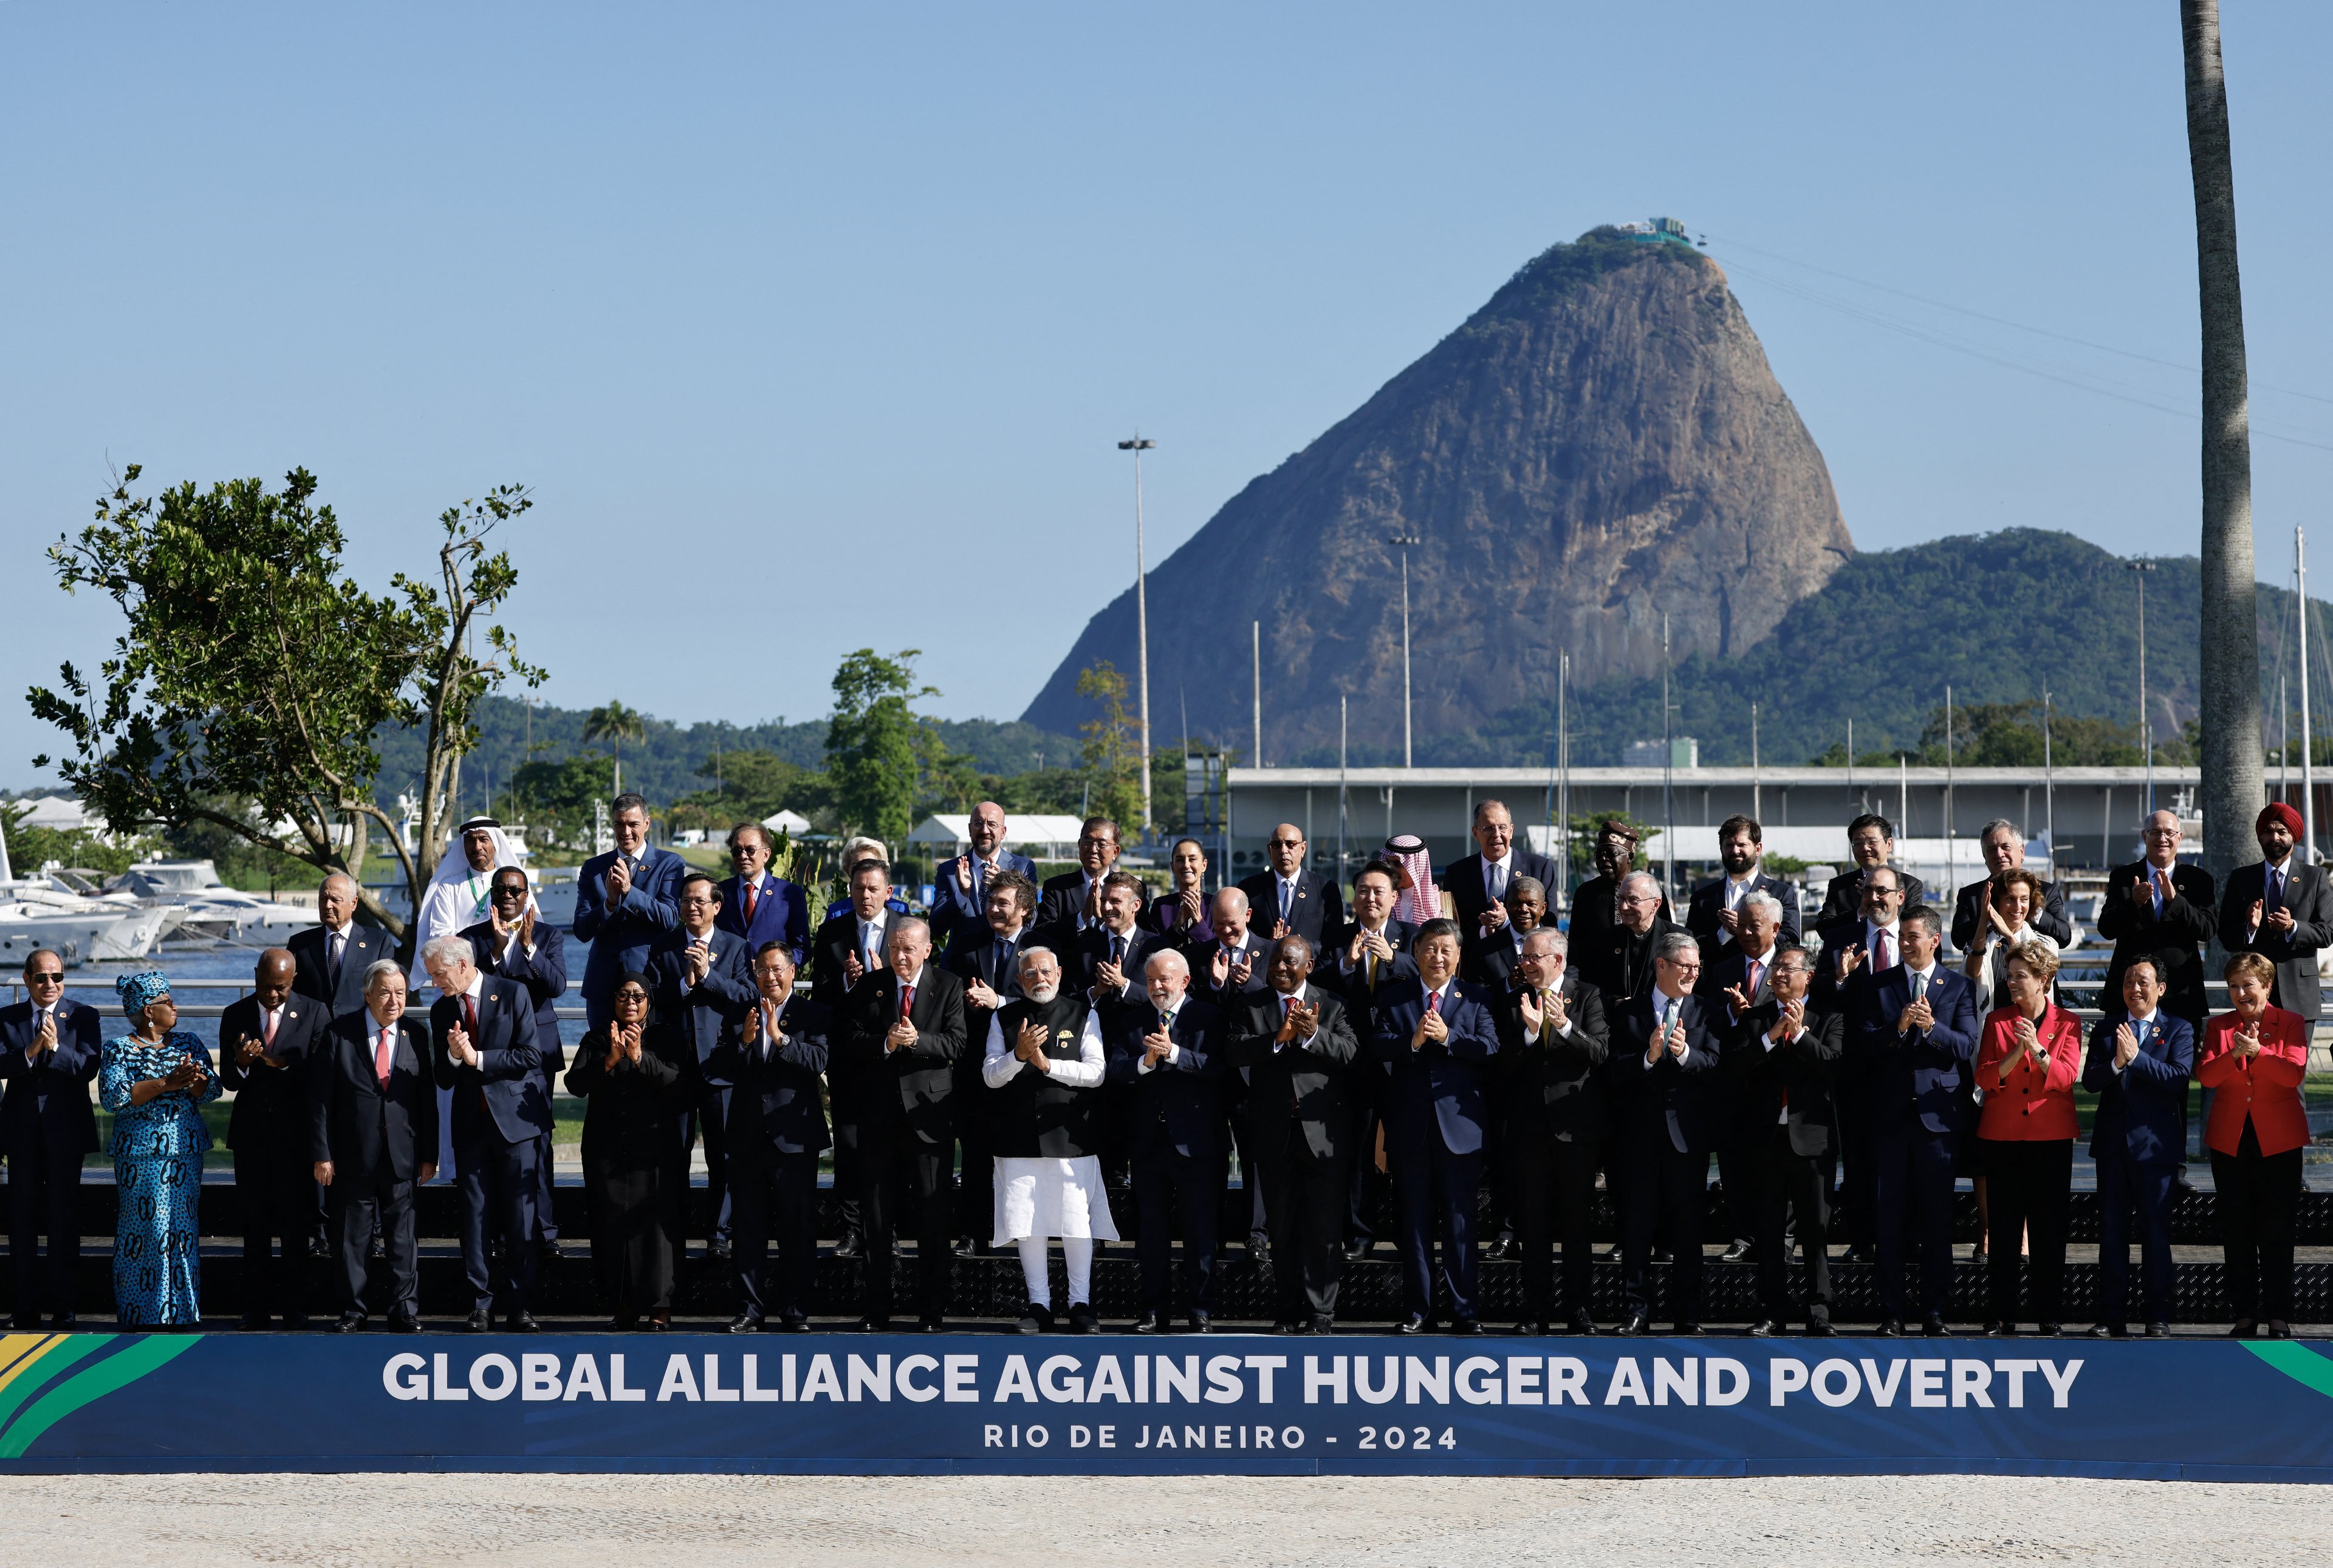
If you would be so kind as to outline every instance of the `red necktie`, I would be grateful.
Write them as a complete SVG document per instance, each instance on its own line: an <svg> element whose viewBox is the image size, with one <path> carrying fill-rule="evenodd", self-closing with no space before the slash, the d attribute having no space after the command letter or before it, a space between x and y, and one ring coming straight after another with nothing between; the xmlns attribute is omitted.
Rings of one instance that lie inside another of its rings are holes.
<svg viewBox="0 0 2333 1568"><path fill-rule="evenodd" d="M757 908L758 900L758 884L749 884L745 890L744 922L750 928Z"/></svg>
<svg viewBox="0 0 2333 1568"><path fill-rule="evenodd" d="M1438 1014L1439 1006L1439 992L1429 992L1426 1000L1426 1013L1430 1015Z"/></svg>
<svg viewBox="0 0 2333 1568"><path fill-rule="evenodd" d="M1763 967L1762 960L1752 960L1750 966L1745 994L1754 1005L1756 1001Z"/></svg>
<svg viewBox="0 0 2333 1568"><path fill-rule="evenodd" d="M463 999L466 1032L469 1035L472 1048L476 1049L478 1029L475 998L466 993Z"/></svg>
<svg viewBox="0 0 2333 1568"><path fill-rule="evenodd" d="M385 1026L379 1032L375 1056L374 1070L379 1086L384 1090L388 1087L391 1073L394 1048L394 1034L391 1028Z"/></svg>
<svg viewBox="0 0 2333 1568"><path fill-rule="evenodd" d="M899 1017L903 1020L909 1018L916 986L910 985L902 987L899 1012Z"/></svg>
<svg viewBox="0 0 2333 1568"><path fill-rule="evenodd" d="M1883 929L1877 933L1875 945L1876 959L1874 966L1875 972L1886 970L1895 967L1895 961L1891 953L1889 934Z"/></svg>

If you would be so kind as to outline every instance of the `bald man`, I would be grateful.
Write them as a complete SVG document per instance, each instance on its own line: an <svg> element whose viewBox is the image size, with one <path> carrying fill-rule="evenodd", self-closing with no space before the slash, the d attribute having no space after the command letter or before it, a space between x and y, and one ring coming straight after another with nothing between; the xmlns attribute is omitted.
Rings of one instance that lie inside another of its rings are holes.
<svg viewBox="0 0 2333 1568"><path fill-rule="evenodd" d="M1340 930L1346 919L1341 885L1337 878L1318 876L1310 867L1310 849L1304 831L1294 823L1276 824L1266 845L1270 870L1244 878L1237 886L1248 898L1253 928L1260 937L1272 940L1291 934L1305 937L1318 956L1329 937Z"/></svg>
<svg viewBox="0 0 2333 1568"><path fill-rule="evenodd" d="M313 1051L331 1022L323 1004L295 994L297 962L287 948L268 948L256 960L253 993L226 1005L219 1024L222 1087L233 1097L226 1136L243 1229L243 1330L264 1330L278 1313L286 1329L305 1328L311 1267L308 1254L315 1206L305 1081Z"/></svg>
<svg viewBox="0 0 2333 1568"><path fill-rule="evenodd" d="M344 871L336 871L324 878L318 893L319 925L293 935L286 947L296 961L295 993L322 1002L333 1017L353 1011L364 1005L363 976L370 964L393 956L393 945L382 929L356 924L359 899L357 882Z"/></svg>
<svg viewBox="0 0 2333 1568"><path fill-rule="evenodd" d="M1006 820L1003 806L987 800L974 805L967 821L967 851L939 864L935 876L933 900L927 918L935 941L953 958L958 931L969 945L984 942L989 927L985 911L988 880L1001 871L1011 871L1037 882L1035 863L1027 857L1005 849Z"/></svg>

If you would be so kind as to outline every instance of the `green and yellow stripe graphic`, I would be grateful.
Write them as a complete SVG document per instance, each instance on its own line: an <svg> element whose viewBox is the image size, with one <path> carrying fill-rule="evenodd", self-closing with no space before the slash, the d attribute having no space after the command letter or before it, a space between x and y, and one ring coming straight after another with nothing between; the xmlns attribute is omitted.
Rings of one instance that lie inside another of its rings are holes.
<svg viewBox="0 0 2333 1568"><path fill-rule="evenodd" d="M141 1378L195 1346L202 1335L17 1334L0 1335L0 1460L22 1457L36 1438L66 1415Z"/></svg>

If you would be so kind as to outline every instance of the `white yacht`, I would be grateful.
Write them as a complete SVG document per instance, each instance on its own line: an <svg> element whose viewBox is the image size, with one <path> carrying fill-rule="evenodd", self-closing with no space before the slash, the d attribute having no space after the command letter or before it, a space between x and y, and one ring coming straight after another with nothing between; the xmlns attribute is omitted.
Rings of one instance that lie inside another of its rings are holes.
<svg viewBox="0 0 2333 1568"><path fill-rule="evenodd" d="M280 946L294 932L316 924L312 907L271 900L223 885L211 859L140 862L106 884L105 892L130 896L145 907L167 909L175 914L172 935L253 946Z"/></svg>

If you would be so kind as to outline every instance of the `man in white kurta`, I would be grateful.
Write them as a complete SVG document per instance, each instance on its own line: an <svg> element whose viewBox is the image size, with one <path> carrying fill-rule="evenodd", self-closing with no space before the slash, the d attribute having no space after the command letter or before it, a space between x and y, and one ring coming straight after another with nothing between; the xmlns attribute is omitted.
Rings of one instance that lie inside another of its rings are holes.
<svg viewBox="0 0 2333 1568"><path fill-rule="evenodd" d="M1022 1332L1042 1332L1053 1321L1048 1261L1050 1239L1060 1237L1066 1265L1070 1322L1074 1332L1097 1332L1099 1324L1090 1297L1093 1240L1118 1240L1104 1188L1098 1148L1102 1130L1105 1055L1100 1016L1079 993L1062 994L1060 961L1050 949L1032 946L1018 955L1020 997L994 1015L982 1066L995 1153L994 1242L1018 1245L1030 1303L1019 1325Z"/></svg>

